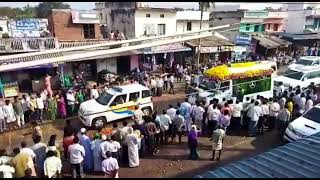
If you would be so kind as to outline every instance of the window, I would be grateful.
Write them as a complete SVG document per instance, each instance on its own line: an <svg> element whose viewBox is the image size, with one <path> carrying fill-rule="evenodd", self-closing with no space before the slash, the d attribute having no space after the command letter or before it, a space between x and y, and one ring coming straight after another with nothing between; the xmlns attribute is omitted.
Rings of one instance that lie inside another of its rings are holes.
<svg viewBox="0 0 320 180"><path fill-rule="evenodd" d="M259 25L255 25L254 28L254 32L259 32L259 28L260 26Z"/></svg>
<svg viewBox="0 0 320 180"><path fill-rule="evenodd" d="M192 31L192 22L187 22L187 31Z"/></svg>
<svg viewBox="0 0 320 180"><path fill-rule="evenodd" d="M278 27L279 25L278 24L274 24L273 27L273 31L278 31Z"/></svg>
<svg viewBox="0 0 320 180"><path fill-rule="evenodd" d="M123 94L125 95L118 95L114 100L111 105L112 106L114 106L125 103L126 101L127 94Z"/></svg>
<svg viewBox="0 0 320 180"><path fill-rule="evenodd" d="M164 18L164 14L160 14L160 18Z"/></svg>
<svg viewBox="0 0 320 180"><path fill-rule="evenodd" d="M166 28L165 24L158 24L158 35L165 35L165 26Z"/></svg>
<svg viewBox="0 0 320 180"><path fill-rule="evenodd" d="M146 14L146 18L150 18L150 14Z"/></svg>
<svg viewBox="0 0 320 180"><path fill-rule="evenodd" d="M302 76L303 78L304 73L302 72L295 71L291 70L287 70L289 71L286 71L284 76L290 78L298 80L301 80Z"/></svg>
<svg viewBox="0 0 320 180"><path fill-rule="evenodd" d="M110 94L106 92L102 93L96 100L99 104L105 105L109 105L108 104L113 96L113 95Z"/></svg>
<svg viewBox="0 0 320 180"><path fill-rule="evenodd" d="M142 98L146 98L151 96L151 92L149 90L145 90L143 91L142 92Z"/></svg>
<svg viewBox="0 0 320 180"><path fill-rule="evenodd" d="M0 26L0 31L3 31L3 27Z"/></svg>
<svg viewBox="0 0 320 180"><path fill-rule="evenodd" d="M267 29L270 30L271 28L271 24L267 24Z"/></svg>
<svg viewBox="0 0 320 180"><path fill-rule="evenodd" d="M309 120L313 121L317 123L320 123L320 119L318 118L320 115L320 109L315 107L311 108L308 112L303 115L303 117Z"/></svg>
<svg viewBox="0 0 320 180"><path fill-rule="evenodd" d="M83 28L84 36L85 39L95 39L95 29L94 24L83 24Z"/></svg>
<svg viewBox="0 0 320 180"><path fill-rule="evenodd" d="M256 93L258 93L271 90L271 84L272 82L270 77L255 77L253 78L248 78L233 80L234 87L238 87L237 88L233 88L233 96L237 97L239 94L244 95Z"/></svg>
<svg viewBox="0 0 320 180"><path fill-rule="evenodd" d="M129 101L134 101L134 102L138 100L140 96L139 94L141 93L138 92L134 92L136 93L130 93L129 97Z"/></svg>
<svg viewBox="0 0 320 180"><path fill-rule="evenodd" d="M246 24L246 31L250 31L250 24Z"/></svg>

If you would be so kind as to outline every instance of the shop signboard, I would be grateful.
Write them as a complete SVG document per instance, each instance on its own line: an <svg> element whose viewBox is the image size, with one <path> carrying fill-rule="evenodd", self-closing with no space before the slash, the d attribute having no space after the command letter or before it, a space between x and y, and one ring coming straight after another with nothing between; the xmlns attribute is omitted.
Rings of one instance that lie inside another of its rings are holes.
<svg viewBox="0 0 320 180"><path fill-rule="evenodd" d="M100 22L100 20L96 12L86 12L76 11L72 11L72 22L76 24L99 24Z"/></svg>
<svg viewBox="0 0 320 180"><path fill-rule="evenodd" d="M250 45L251 41L251 36L247 35L237 35L235 38L235 44L240 45Z"/></svg>
<svg viewBox="0 0 320 180"><path fill-rule="evenodd" d="M16 20L10 21L10 28L12 37L22 38L23 37L40 37L40 21L43 24L41 20L39 19L24 19L20 20ZM42 27L43 25L41 26Z"/></svg>
<svg viewBox="0 0 320 180"><path fill-rule="evenodd" d="M8 83L4 84L4 88L3 90L4 96L5 98L17 96L19 95L19 90L18 83L16 82L12 82L14 83Z"/></svg>
<svg viewBox="0 0 320 180"><path fill-rule="evenodd" d="M213 53L218 52L218 47L200 47L200 53Z"/></svg>

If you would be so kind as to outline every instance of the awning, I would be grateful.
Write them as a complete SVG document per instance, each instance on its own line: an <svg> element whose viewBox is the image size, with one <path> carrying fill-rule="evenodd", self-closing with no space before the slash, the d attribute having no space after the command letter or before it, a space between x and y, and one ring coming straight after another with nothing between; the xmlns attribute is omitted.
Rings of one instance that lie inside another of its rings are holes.
<svg viewBox="0 0 320 180"><path fill-rule="evenodd" d="M259 41L259 45L260 45L268 49L271 49L281 47L287 47L293 43L288 42L277 37L263 34L256 34L251 37Z"/></svg>
<svg viewBox="0 0 320 180"><path fill-rule="evenodd" d="M152 47L148 48L144 48L143 51L144 54L152 54L165 53L176 52L189 51L193 50L191 48L184 46L180 43L172 43L174 44L170 44L161 46Z"/></svg>
<svg viewBox="0 0 320 180"><path fill-rule="evenodd" d="M320 33L306 33L294 34L290 33L280 32L278 33L273 33L277 35L277 36L281 36L285 38L288 38L288 40L320 40Z"/></svg>
<svg viewBox="0 0 320 180"><path fill-rule="evenodd" d="M211 36L213 37L202 38L201 41L201 47L210 47L227 46L233 46L236 45L231 42L221 38L215 37L217 36ZM190 41L187 41L186 44L194 48L199 46L199 40L194 40Z"/></svg>

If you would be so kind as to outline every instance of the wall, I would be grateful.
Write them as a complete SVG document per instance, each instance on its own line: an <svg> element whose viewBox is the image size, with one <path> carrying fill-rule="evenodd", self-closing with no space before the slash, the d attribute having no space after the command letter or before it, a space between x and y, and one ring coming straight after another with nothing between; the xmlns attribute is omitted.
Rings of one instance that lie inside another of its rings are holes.
<svg viewBox="0 0 320 180"><path fill-rule="evenodd" d="M100 60L96 60L97 69L97 73L103 70L107 69L107 59L98 59Z"/></svg>
<svg viewBox="0 0 320 180"><path fill-rule="evenodd" d="M117 58L115 57L113 58L107 58L106 63L106 68L109 72L117 74Z"/></svg>
<svg viewBox="0 0 320 180"><path fill-rule="evenodd" d="M165 36L166 35L174 34L176 31L176 13L172 11L164 10L146 9L140 10L140 9L136 11L135 16L135 37L140 37L144 36L144 32L148 25L151 29L153 29L155 34L158 35L158 24L166 24ZM146 14L150 14L150 18L146 18ZM160 18L160 14L164 14L164 18Z"/></svg>
<svg viewBox="0 0 320 180"><path fill-rule="evenodd" d="M69 10L53 10L51 14L49 15L48 19L49 27L49 31L53 33L54 37L58 37L60 41L61 40L85 40L83 32L83 25L81 24L76 24L72 23L72 18L71 11ZM95 39L102 39L102 36L100 32L100 28L99 24L95 24Z"/></svg>
<svg viewBox="0 0 320 180"><path fill-rule="evenodd" d="M283 32L283 24L278 24L278 28L277 31L274 31L274 27L276 23L270 23L270 27L268 30L268 24L265 25L265 31L268 32Z"/></svg>
<svg viewBox="0 0 320 180"><path fill-rule="evenodd" d="M178 21L177 19L176 26L176 32L178 33L187 32L187 22L191 22L192 23L191 30L192 31L200 30L200 21L195 20L191 21L187 20L180 20ZM209 27L209 21L203 21L202 24L202 29L210 28Z"/></svg>

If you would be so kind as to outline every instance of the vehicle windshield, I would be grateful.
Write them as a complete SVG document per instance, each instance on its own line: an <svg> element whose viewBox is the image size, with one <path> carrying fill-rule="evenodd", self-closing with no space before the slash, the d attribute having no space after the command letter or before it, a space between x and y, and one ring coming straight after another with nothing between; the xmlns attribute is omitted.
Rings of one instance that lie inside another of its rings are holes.
<svg viewBox="0 0 320 180"><path fill-rule="evenodd" d="M290 78L298 80L301 80L304 74L303 72L293 71L294 70L289 70L285 72L284 76Z"/></svg>
<svg viewBox="0 0 320 180"><path fill-rule="evenodd" d="M108 104L112 98L114 96L106 92L103 93L99 96L99 97L95 99L98 103L104 105L108 105Z"/></svg>
<svg viewBox="0 0 320 180"><path fill-rule="evenodd" d="M205 90L211 90L217 88L216 83L212 81L205 81L201 83L200 83L199 87Z"/></svg>
<svg viewBox="0 0 320 180"><path fill-rule="evenodd" d="M295 64L303 65L307 66L311 66L313 62L314 61L302 59L299 59Z"/></svg>
<svg viewBox="0 0 320 180"><path fill-rule="evenodd" d="M303 115L303 117L308 119L317 123L320 123L320 117L319 119L320 115L320 108L314 107L312 108L311 108L308 112Z"/></svg>

